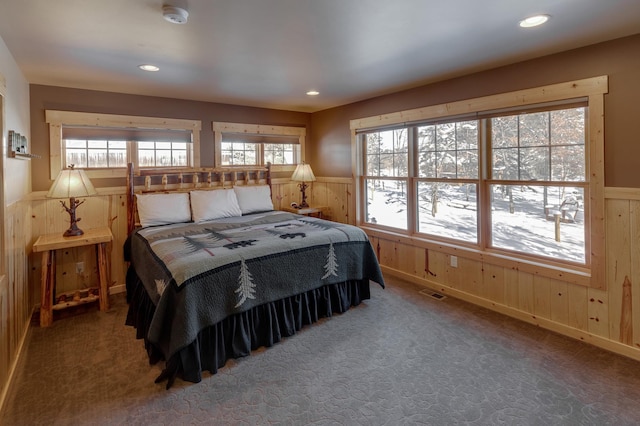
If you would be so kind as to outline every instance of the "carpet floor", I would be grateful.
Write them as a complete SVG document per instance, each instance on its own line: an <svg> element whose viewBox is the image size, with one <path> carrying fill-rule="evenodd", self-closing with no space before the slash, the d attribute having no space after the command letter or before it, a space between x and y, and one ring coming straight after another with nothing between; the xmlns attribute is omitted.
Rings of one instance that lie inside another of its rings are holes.
<svg viewBox="0 0 640 426"><path fill-rule="evenodd" d="M372 299L344 313L325 320L268 349L262 349L245 358L230 361L215 375L208 374L197 384L177 380L171 390L153 382L162 366L149 366L142 342L135 339L134 329L124 326L127 306L123 295L112 296L112 309L104 314L96 310L57 321L48 329L32 326L0 419L1 425L172 425L195 424L245 425L281 424L294 425L640 425L640 363L449 297L439 301L418 293L421 287L389 277L386 290L372 284Z"/></svg>

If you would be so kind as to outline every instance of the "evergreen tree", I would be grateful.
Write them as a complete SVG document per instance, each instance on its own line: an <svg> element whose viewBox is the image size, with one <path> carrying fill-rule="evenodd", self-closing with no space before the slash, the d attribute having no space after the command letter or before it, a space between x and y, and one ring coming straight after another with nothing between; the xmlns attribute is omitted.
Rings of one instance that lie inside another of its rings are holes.
<svg viewBox="0 0 640 426"><path fill-rule="evenodd" d="M240 272L238 279L239 286L234 292L239 294L240 300L234 307L237 308L243 304L247 299L255 299L255 289L256 285L252 281L253 279L247 267L244 259L241 259Z"/></svg>
<svg viewBox="0 0 640 426"><path fill-rule="evenodd" d="M325 279L332 275L338 277L337 272L338 266L337 259L333 245L334 244L330 244L328 253L327 257L327 261L324 267L326 272L322 279Z"/></svg>

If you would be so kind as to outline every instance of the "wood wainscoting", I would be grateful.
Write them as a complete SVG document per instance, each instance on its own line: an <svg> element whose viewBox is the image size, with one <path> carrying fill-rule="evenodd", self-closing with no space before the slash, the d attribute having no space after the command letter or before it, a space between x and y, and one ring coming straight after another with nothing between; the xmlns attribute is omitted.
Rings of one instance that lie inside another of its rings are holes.
<svg viewBox="0 0 640 426"><path fill-rule="evenodd" d="M376 235L370 237L385 273L397 275L448 295L459 298L630 357L640 360L640 189L607 188L605 192L606 216L606 290L600 290L581 285L542 276L530 271L520 271L458 256L457 267L451 267L451 255L443 251L429 250ZM124 189L114 188L111 192L102 190L99 196L89 198L78 210L82 228L110 225L114 238L111 248L111 272L113 291L123 291L125 274L122 249L126 236L126 215ZM310 204L329 206L329 219L345 223L355 223L351 178L318 178L307 192ZM68 215L63 211L58 201L44 199L43 194L34 194L32 202L33 241L40 233L58 231L62 233L68 225ZM58 283L66 287L82 286L87 277L75 274L75 262L85 261L85 273L90 275L96 266L91 254L71 250L58 259ZM273 185L273 206L278 209L300 201L300 191L295 183L277 179ZM29 267L32 298L32 307L39 299L40 257L32 253Z"/></svg>
<svg viewBox="0 0 640 426"><path fill-rule="evenodd" d="M34 307L33 300L33 289L28 278L28 258L27 254L30 249L31 222L29 219L31 212L30 200L22 200L6 206L4 214L5 244L6 253L1 254L5 256L6 266L6 274L0 276L0 410L4 402L8 388L26 337Z"/></svg>
<svg viewBox="0 0 640 426"><path fill-rule="evenodd" d="M126 266L123 260L123 246L127 236L126 196L123 188L99 188L99 195L85 198L85 202L78 207L77 214L81 221L77 224L82 230L106 226L110 227L114 238L107 248L110 260L111 292L124 291L126 272ZM83 247L61 251L57 254L56 271L57 291L62 292L88 287L95 281L97 266L94 252ZM350 209L351 179L341 178L318 178L307 191L310 204L328 206L326 217L331 220L349 224L353 216ZM69 217L60 204L59 200L46 199L43 192L32 194L32 220L33 236L31 244L41 235L58 232L63 233L69 226ZM274 208L279 209L289 206L293 202L300 202L300 191L296 183L283 179L274 179L272 186L272 197ZM39 302L41 268L39 253L32 253L30 259L29 280L33 294L32 305ZM83 263L83 273L76 273L76 265L79 261Z"/></svg>

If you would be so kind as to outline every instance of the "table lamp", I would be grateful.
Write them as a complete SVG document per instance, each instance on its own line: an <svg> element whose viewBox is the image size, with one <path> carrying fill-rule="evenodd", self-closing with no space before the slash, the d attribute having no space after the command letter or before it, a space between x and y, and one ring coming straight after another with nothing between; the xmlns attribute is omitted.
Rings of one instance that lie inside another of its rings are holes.
<svg viewBox="0 0 640 426"><path fill-rule="evenodd" d="M298 164L291 178L293 181L302 182L298 185L302 193L302 202L298 206L298 208L308 208L309 206L306 201L306 196L305 191L308 186L306 183L307 182L315 181L316 179L310 166L310 165L304 163Z"/></svg>
<svg viewBox="0 0 640 426"><path fill-rule="evenodd" d="M82 219L76 217L76 208L86 200L78 201L75 197L84 197L98 194L83 169L75 169L73 164L67 168L60 171L49 191L45 196L49 198L69 198L69 206L65 205L65 201L60 201L65 210L70 214L70 226L63 235L64 237L79 236L85 233L77 227L77 223Z"/></svg>

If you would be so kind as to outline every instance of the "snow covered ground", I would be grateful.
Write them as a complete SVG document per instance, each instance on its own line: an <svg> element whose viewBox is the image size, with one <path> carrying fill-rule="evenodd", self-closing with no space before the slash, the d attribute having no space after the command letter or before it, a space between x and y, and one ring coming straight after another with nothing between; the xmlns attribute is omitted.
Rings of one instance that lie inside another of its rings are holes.
<svg viewBox="0 0 640 426"><path fill-rule="evenodd" d="M513 186L505 188L494 186L491 214L493 247L585 264L585 232L582 205L582 188L548 188L546 205L542 186ZM419 206L418 210L419 232L470 242L477 243L477 218L475 185L463 185L440 184L437 190L437 209L433 209L432 201L434 188L431 183L419 182ZM368 189L368 222L407 229L405 188L393 181L384 181L384 188L380 184L375 190L370 185ZM564 218L559 225L559 241L556 240L556 224L553 213L559 213L562 218L561 206L565 208Z"/></svg>

